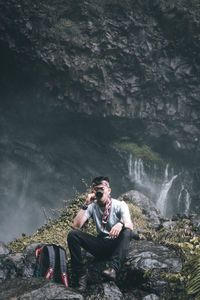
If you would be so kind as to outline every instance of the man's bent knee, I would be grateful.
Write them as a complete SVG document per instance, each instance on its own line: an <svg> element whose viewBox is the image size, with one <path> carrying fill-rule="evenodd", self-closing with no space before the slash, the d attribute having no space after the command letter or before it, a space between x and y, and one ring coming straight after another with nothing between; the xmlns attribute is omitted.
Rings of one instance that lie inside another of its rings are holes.
<svg viewBox="0 0 200 300"><path fill-rule="evenodd" d="M68 242L75 238L78 234L79 232L79 230L73 229L71 230L70 230L68 234L67 239Z"/></svg>
<svg viewBox="0 0 200 300"><path fill-rule="evenodd" d="M128 228L124 228L120 233L120 235L124 237L125 238L130 238L131 239L132 230L131 230Z"/></svg>

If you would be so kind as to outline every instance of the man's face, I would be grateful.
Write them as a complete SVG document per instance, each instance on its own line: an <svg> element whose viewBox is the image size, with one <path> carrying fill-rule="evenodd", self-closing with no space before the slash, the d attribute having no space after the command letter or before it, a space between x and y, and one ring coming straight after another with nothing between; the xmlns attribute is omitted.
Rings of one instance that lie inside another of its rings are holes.
<svg viewBox="0 0 200 300"><path fill-rule="evenodd" d="M101 190L103 194L102 198L99 199L97 198L98 203L102 206L104 206L105 205L108 198L110 194L111 190L112 189L102 184L100 184L98 185L93 188L93 192L96 193L96 192L99 188Z"/></svg>

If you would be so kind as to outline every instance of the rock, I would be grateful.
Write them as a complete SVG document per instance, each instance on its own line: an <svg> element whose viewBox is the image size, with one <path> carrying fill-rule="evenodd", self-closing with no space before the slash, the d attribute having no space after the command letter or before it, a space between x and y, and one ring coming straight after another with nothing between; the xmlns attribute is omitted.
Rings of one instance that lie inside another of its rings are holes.
<svg viewBox="0 0 200 300"><path fill-rule="evenodd" d="M126 262L118 274L116 284L122 293L125 294L131 289L132 294L134 287L144 291L150 287L152 292L160 295L164 297L169 293L170 289L167 281L161 277L162 272L176 273L181 271L182 265L179 259L173 250L156 243L149 241L140 241L132 240L131 243ZM89 286L98 285L104 285L104 280L102 277L102 272L105 268L107 261L99 261L95 259L91 256L87 256L87 265L89 277L89 281L88 282ZM98 293L102 294L102 286ZM142 296L148 296L147 292L146 294ZM136 298L137 300L137 294L134 294ZM93 291L88 294L92 295ZM140 299L142 299L140 294Z"/></svg>
<svg viewBox="0 0 200 300"><path fill-rule="evenodd" d="M151 294L146 296L141 300L159 300L158 296L155 295L155 294Z"/></svg>
<svg viewBox="0 0 200 300"><path fill-rule="evenodd" d="M132 238L136 240L139 240L139 231L136 229L135 228L132 232ZM140 232L141 232L141 231L140 230Z"/></svg>
<svg viewBox="0 0 200 300"><path fill-rule="evenodd" d="M0 241L0 255L4 254L8 254L9 252L9 250L4 243Z"/></svg>
<svg viewBox="0 0 200 300"><path fill-rule="evenodd" d="M191 223L193 227L196 232L196 233L200 235L200 215L196 215L195 217L190 220Z"/></svg>
<svg viewBox="0 0 200 300"><path fill-rule="evenodd" d="M129 201L138 206L142 209L142 211L146 217L148 221L149 222L154 223L154 226L159 226L160 222L160 221L162 217L159 211L156 207L154 203L148 198L144 195L138 191L134 190L132 190L122 195L121 198L125 201Z"/></svg>
<svg viewBox="0 0 200 300"><path fill-rule="evenodd" d="M104 283L97 283L94 285L89 286L84 294L85 294L86 299L101 299L118 300L123 300L124 298L123 294L122 293L118 287L114 282L106 282Z"/></svg>
<svg viewBox="0 0 200 300"><path fill-rule="evenodd" d="M29 244L23 251L24 259L24 264L21 272L23 277L32 277L34 273L35 261L35 252L36 248L38 248L42 246L42 244L40 243Z"/></svg>
<svg viewBox="0 0 200 300"><path fill-rule="evenodd" d="M8 279L10 279L14 278L18 276L25 277L32 277L34 273L35 259L35 248L41 246L41 244L37 243L29 245L25 248L23 252L11 254L4 255L0 256L0 282L2 282Z"/></svg>
<svg viewBox="0 0 200 300"><path fill-rule="evenodd" d="M14 278L21 275L21 271L23 268L23 254L21 253L18 253L14 254L2 255L0 258L0 282L2 282L8 279Z"/></svg>
<svg viewBox="0 0 200 300"><path fill-rule="evenodd" d="M144 273L145 271L152 269L154 273L156 270L160 273L164 271L172 273L177 273L181 271L182 265L180 261L175 252L164 246L155 243L151 241L132 241L128 255L128 260L130 263L130 269L140 271Z"/></svg>
<svg viewBox="0 0 200 300"><path fill-rule="evenodd" d="M105 297L106 298L110 300L120 300L124 299L124 298L121 292L114 282L109 282L111 283L104 283L103 285Z"/></svg>
<svg viewBox="0 0 200 300"><path fill-rule="evenodd" d="M68 299L76 299L83 300L83 296L78 293L70 288L66 288L64 285L60 285L48 280L41 278L15 278L4 283L0 285L0 299L3 300L13 299L20 300L43 300L47 299L50 300L63 299L61 300Z"/></svg>
<svg viewBox="0 0 200 300"><path fill-rule="evenodd" d="M149 0L144 2L122 1L114 1L113 5L103 1L74 2L73 0L57 2L53 1L45 5L41 2L34 3L30 0L20 3L10 0L5 2L0 0L1 13L0 58L5 71L0 83L2 87L2 113L7 105L8 99L22 99L15 104L20 112L20 103L32 106L31 100L42 116L52 108L59 107L65 112L81 113L94 117L98 116L100 123L105 121L104 117L111 117L106 130L110 142L126 134L130 140L136 140L140 143L158 149L168 157L178 158L181 163L187 155L189 170L198 165L200 149L199 102L200 86L199 82L200 62L199 56L200 50L199 42L200 22L198 0L190 2L185 0L171 1L168 5L165 1ZM37 151L19 145L23 139L2 123L0 127L5 128L5 138L2 139L0 147L3 154L8 153L8 162L13 152L24 162L21 166L37 162L44 171L43 183L47 173L42 164L45 160L50 170L59 165L59 160L55 160L52 165L50 157L61 157L60 153L48 148L50 156L40 152L40 143ZM70 171L68 188L75 184L72 179L80 178L82 169L88 170L85 174L87 178L91 178L98 166L91 163L80 167L80 161L89 161L84 157L74 156L69 153L65 156ZM23 96L24 78L26 78L28 86L32 87L32 98ZM9 140L9 132L13 133L13 140L6 146L5 140ZM1 190L4 191L4 170L1 179ZM88 152L79 144L73 147ZM46 191L34 198L43 199ZM112 132L108 131L114 122L116 126ZM102 161L92 152L91 158ZM60 190L58 179L58 189L55 188L56 179L52 177L55 189ZM123 169L119 167L117 172L120 177ZM56 149L63 149L63 142L61 146L57 143ZM191 185L198 191L199 184ZM103 165L111 166L108 159ZM37 139L33 136L29 135L32 142ZM17 143L16 153L12 148ZM100 166L99 171L108 171ZM61 178L68 177L61 172ZM51 198L53 204L56 193ZM9 66L5 65L6 60L10 62ZM54 119L58 119L54 110ZM24 140L30 139L24 134ZM62 198L63 193L60 193L58 198ZM15 111L14 102L11 108ZM31 198L32 190L27 198ZM12 89L9 88L12 81ZM24 127L28 127L28 121Z"/></svg>
<svg viewBox="0 0 200 300"><path fill-rule="evenodd" d="M127 257L126 261L117 277L116 283L112 282L106 282L102 275L103 270L107 267L107 261L103 260L98 260L86 252L82 253L88 269L88 287L84 295L90 299L98 294L100 299L106 298L115 300L120 299L128 299L128 294L132 293L136 299L142 299L141 295L144 297L149 295L148 290L150 288L152 293L158 294L163 297L169 294L170 290L167 281L160 276L162 272L176 273L181 271L182 265L174 251L154 242L142 240L141 241L131 240L130 248ZM74 290L67 289L63 286L50 281L46 281L42 278L38 279L32 277L35 264L35 259L34 255L36 246L37 248L41 244L31 244L25 248L21 253L5 254L0 256L0 280L1 284L0 295L0 299L5 299L17 296L19 300L32 299L67 299L68 296L71 299L83 299L76 293L69 294ZM137 294L136 289L143 291L143 294ZM9 286L9 291L5 288ZM49 298L44 298L45 296Z"/></svg>
<svg viewBox="0 0 200 300"><path fill-rule="evenodd" d="M167 221L163 223L162 226L166 229L172 229L176 227L176 222L174 221Z"/></svg>
<svg viewBox="0 0 200 300"><path fill-rule="evenodd" d="M35 96L43 91L54 101L55 105L60 105L71 111L104 116L118 116L149 121L144 132L157 142L159 136L169 141L169 148L173 147L174 141L178 141L172 149L178 152L184 150L182 145L189 150L195 150L197 146L194 142L199 140L199 125L197 121L199 113L199 98L200 88L198 79L199 69L199 34L200 22L198 0L189 4L183 0L168 3L164 1L150 0L136 4L129 0L124 3L119 1L107 6L105 1L81 2L74 5L72 0L58 4L53 2L45 6L39 2L34 4L29 0L20 4L8 0L5 5L1 0L1 41L3 46L1 52L2 60L12 60L14 66L22 65L19 72L22 78L33 73L33 84L35 88ZM6 72L7 77L2 79L4 84L9 82L10 74ZM47 24L43 20L44 16L48 20ZM101 22L97 16L102 16ZM63 16L55 18L55 11L57 16ZM177 36L180 37L177 43Z"/></svg>
<svg viewBox="0 0 200 300"><path fill-rule="evenodd" d="M161 276L161 272L177 273L181 271L182 267L180 260L174 252L168 248L150 241L132 241L131 244L127 259L127 263L129 263L128 268L120 279L125 278L128 283L129 280L129 286L136 284L138 285L137 278L140 278L140 284L145 283L144 276L146 274L148 278L148 286L156 293L162 296L166 296L169 291L169 287L168 282L164 280ZM126 277L126 273L129 275Z"/></svg>

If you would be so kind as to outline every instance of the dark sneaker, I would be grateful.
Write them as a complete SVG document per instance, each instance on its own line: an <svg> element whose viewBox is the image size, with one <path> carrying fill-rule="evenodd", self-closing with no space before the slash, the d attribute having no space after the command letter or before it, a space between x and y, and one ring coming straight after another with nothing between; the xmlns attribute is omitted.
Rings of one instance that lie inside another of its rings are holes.
<svg viewBox="0 0 200 300"><path fill-rule="evenodd" d="M87 284L87 275L85 274L81 276L80 275L78 282L78 287L75 289L80 292L84 292L86 290Z"/></svg>
<svg viewBox="0 0 200 300"><path fill-rule="evenodd" d="M108 269L103 271L103 275L109 280L115 281L114 280L116 279L116 271L112 268L108 268Z"/></svg>

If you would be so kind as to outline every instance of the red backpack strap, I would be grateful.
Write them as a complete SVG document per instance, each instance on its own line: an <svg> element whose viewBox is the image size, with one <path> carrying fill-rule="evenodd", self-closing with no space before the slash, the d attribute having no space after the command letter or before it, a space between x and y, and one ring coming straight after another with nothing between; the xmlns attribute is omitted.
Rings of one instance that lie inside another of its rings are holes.
<svg viewBox="0 0 200 300"><path fill-rule="evenodd" d="M66 263L66 254L65 250L60 247L59 248L59 252L60 264L61 276L63 283L66 287L69 287L68 275L66 271L67 268Z"/></svg>
<svg viewBox="0 0 200 300"><path fill-rule="evenodd" d="M46 273L44 277L48 279L50 279L53 274L55 270L55 252L53 246L49 245L46 246L46 247L48 251L49 259L49 268L48 268Z"/></svg>

